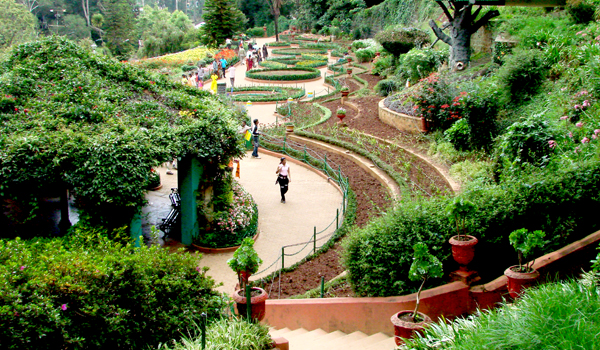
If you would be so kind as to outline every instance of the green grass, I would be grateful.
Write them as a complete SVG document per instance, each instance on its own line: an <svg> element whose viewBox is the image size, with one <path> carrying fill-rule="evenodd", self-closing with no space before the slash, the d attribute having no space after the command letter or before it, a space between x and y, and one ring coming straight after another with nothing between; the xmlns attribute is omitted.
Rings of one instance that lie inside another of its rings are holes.
<svg viewBox="0 0 600 350"><path fill-rule="evenodd" d="M600 291L597 285L586 285L575 281L548 284L528 290L524 296L513 304L503 304L500 308L464 319L458 319L449 324L443 323L434 324L426 330L423 336L409 342L404 349L453 349L457 350L496 349L582 349L591 350L600 348Z"/></svg>

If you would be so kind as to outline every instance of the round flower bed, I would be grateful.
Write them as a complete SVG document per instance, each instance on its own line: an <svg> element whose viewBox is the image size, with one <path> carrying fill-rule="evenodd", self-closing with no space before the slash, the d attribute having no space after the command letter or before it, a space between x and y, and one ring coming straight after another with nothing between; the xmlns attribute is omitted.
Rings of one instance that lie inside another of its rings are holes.
<svg viewBox="0 0 600 350"><path fill-rule="evenodd" d="M246 87L234 88L232 98L235 101L239 101L244 102L248 101L257 102L263 102L282 101L286 100L290 97L297 99L304 96L305 92L302 88L284 87L260 86L254 86L252 87Z"/></svg>
<svg viewBox="0 0 600 350"><path fill-rule="evenodd" d="M321 68L326 66L327 65L327 61L317 60L303 60L296 63L295 67L306 68Z"/></svg>
<svg viewBox="0 0 600 350"><path fill-rule="evenodd" d="M239 246L245 237L253 237L257 234L258 220L258 211L257 206L250 194L246 192L240 184L236 181L232 181L232 185L233 199L227 211L219 212L214 218L217 229L213 231L202 234L194 240L193 244L203 247L216 248L222 248Z"/></svg>
<svg viewBox="0 0 600 350"><path fill-rule="evenodd" d="M264 60L259 63L260 67L275 69L283 68L287 68L288 64L277 62L273 60Z"/></svg>
<svg viewBox="0 0 600 350"><path fill-rule="evenodd" d="M253 69L246 72L246 77L252 79L266 80L273 81L282 81L305 80L314 79L320 77L321 75L320 71L316 69L312 68L281 68L279 69L265 69L261 70Z"/></svg>
<svg viewBox="0 0 600 350"><path fill-rule="evenodd" d="M277 57L270 57L265 61L271 61L276 62L287 65L295 65L296 63L300 61L300 59L297 59L296 56L281 56Z"/></svg>
<svg viewBox="0 0 600 350"><path fill-rule="evenodd" d="M280 49L272 50L272 53L278 55L292 55L313 54L325 54L327 53L327 49L315 48L290 48L288 49Z"/></svg>
<svg viewBox="0 0 600 350"><path fill-rule="evenodd" d="M323 61L327 61L328 59L327 55L319 54L302 54L301 56L303 60L310 60Z"/></svg>

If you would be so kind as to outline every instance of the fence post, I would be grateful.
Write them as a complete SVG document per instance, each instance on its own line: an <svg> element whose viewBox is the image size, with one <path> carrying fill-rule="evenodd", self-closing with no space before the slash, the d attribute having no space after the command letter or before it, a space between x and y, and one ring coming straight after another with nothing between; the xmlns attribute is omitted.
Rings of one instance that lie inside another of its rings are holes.
<svg viewBox="0 0 600 350"><path fill-rule="evenodd" d="M343 193L343 215L345 215L346 203L346 190L344 190Z"/></svg>
<svg viewBox="0 0 600 350"><path fill-rule="evenodd" d="M304 145L304 161L307 162L307 158L306 145Z"/></svg>
<svg viewBox="0 0 600 350"><path fill-rule="evenodd" d="M321 286L320 290L321 298L324 298L324 276L321 276Z"/></svg>
<svg viewBox="0 0 600 350"><path fill-rule="evenodd" d="M282 269L284 269L284 254L285 256L284 251L285 247L282 247L282 256L281 254L282 260Z"/></svg>
<svg viewBox="0 0 600 350"><path fill-rule="evenodd" d="M336 209L336 231L338 230L339 226L339 209Z"/></svg>
<svg viewBox="0 0 600 350"><path fill-rule="evenodd" d="M207 314L203 312L201 315L201 346L202 350L204 350L206 346L206 328L207 318Z"/></svg>
<svg viewBox="0 0 600 350"><path fill-rule="evenodd" d="M316 226L314 226L313 239L313 254L316 253Z"/></svg>

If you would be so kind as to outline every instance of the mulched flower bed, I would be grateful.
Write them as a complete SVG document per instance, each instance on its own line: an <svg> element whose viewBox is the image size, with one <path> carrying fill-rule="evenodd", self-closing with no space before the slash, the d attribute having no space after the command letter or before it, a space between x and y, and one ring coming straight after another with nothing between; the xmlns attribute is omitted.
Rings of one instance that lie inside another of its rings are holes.
<svg viewBox="0 0 600 350"><path fill-rule="evenodd" d="M376 76L366 72L358 75L358 76L368 82L368 87L369 89L373 89L376 84L380 81L384 79L379 76Z"/></svg>
<svg viewBox="0 0 600 350"><path fill-rule="evenodd" d="M279 294L279 278L275 278L273 282L266 285L263 289L270 291L269 298L274 299L285 298L295 295L302 294L311 289L316 288L320 285L321 276L325 276L326 281L330 280L341 273L344 269L339 260L342 251L339 241L332 248L312 260L301 265L294 271L282 274L281 279L281 294ZM381 212L386 210L391 204L389 193L380 183L367 172L351 161L341 156L326 152L328 159L340 166L343 172L348 178L351 186L357 197L357 211L355 224L361 227Z"/></svg>

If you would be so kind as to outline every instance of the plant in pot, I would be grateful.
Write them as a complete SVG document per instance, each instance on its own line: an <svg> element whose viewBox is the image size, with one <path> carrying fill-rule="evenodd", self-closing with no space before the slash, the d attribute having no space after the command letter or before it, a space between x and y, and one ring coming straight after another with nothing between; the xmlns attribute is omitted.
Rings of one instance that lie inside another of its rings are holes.
<svg viewBox="0 0 600 350"><path fill-rule="evenodd" d="M284 123L286 130L286 132L290 132L290 133L294 131L294 125L293 123L288 121L289 122L285 122L285 125Z"/></svg>
<svg viewBox="0 0 600 350"><path fill-rule="evenodd" d="M233 295L233 299L237 304L238 313L243 316L247 314L247 308L246 287L250 276L257 271L262 261L253 247L255 241L251 238L245 238L242 243L234 253L232 258L227 261L232 270L237 273L240 289L236 290ZM251 287L251 319L263 320L265 313L265 302L269 295L263 289L256 287Z"/></svg>
<svg viewBox="0 0 600 350"><path fill-rule="evenodd" d="M457 197L446 207L446 211L454 222L456 227L457 235L450 238L449 242L452 246L452 254L454 259L460 266L460 270L467 271L467 265L473 260L475 251L475 246L478 242L477 238L467 234L466 225L467 218L477 210L476 206L471 202L463 198Z"/></svg>
<svg viewBox="0 0 600 350"><path fill-rule="evenodd" d="M507 286L511 297L516 298L521 294L524 289L532 285L535 280L539 277L539 272L532 267L535 260L529 263L523 263L523 259L527 258L536 248L544 245L547 241L544 241L545 233L540 230L529 232L526 228L513 231L509 236L510 244L514 247L518 254L519 265L512 266L505 270L504 274L508 279Z"/></svg>
<svg viewBox="0 0 600 350"><path fill-rule="evenodd" d="M443 272L442 265L438 258L432 255L425 243L420 242L413 246L414 252L413 260L409 272L409 279L412 281L422 281L416 296L416 303L414 311L404 310L397 313L390 318L394 326L396 344L400 346L403 342L402 338L411 338L415 332L420 332L426 324L433 322L428 316L418 311L420 304L420 295L426 281L429 277L438 278L443 277Z"/></svg>
<svg viewBox="0 0 600 350"><path fill-rule="evenodd" d="M340 119L340 123L342 123L344 118L346 117L346 110L343 108L339 107L336 112L336 116Z"/></svg>
<svg viewBox="0 0 600 350"><path fill-rule="evenodd" d="M152 190L157 190L161 188L162 187L161 182L160 174L156 169L152 168L151 167L147 185L147 189Z"/></svg>
<svg viewBox="0 0 600 350"><path fill-rule="evenodd" d="M342 97L346 97L348 96L350 91L349 92L349 87L345 86L344 86L340 89L342 96Z"/></svg>

